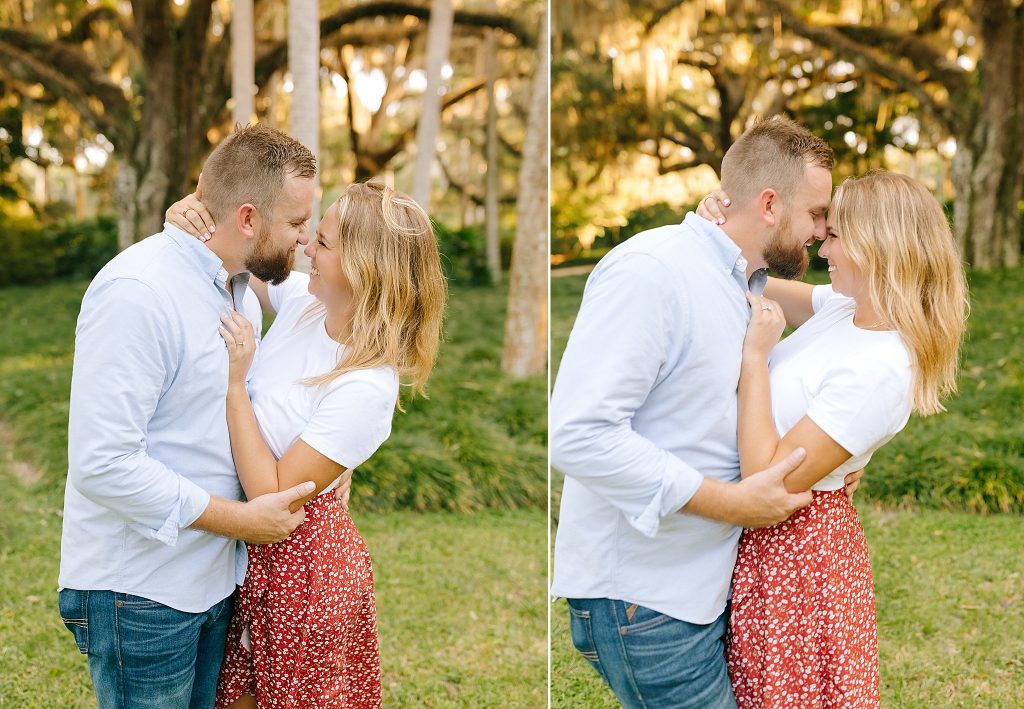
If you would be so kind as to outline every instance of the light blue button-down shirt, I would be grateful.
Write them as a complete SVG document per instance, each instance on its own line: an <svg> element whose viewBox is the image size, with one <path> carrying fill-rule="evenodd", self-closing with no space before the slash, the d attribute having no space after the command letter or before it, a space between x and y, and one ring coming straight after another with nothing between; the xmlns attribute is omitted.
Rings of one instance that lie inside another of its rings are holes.
<svg viewBox="0 0 1024 709"><path fill-rule="evenodd" d="M616 599L636 603L690 623L711 623L725 608L740 528L677 511L690 500L705 476L732 482L740 479L736 435L737 387L749 308L745 298L747 264L739 248L719 227L690 213L683 223L640 233L608 254L592 272L558 372L550 410L552 464L565 474L555 549L552 594L563 597Z"/></svg>
<svg viewBox="0 0 1024 709"><path fill-rule="evenodd" d="M166 223L164 231L130 247L107 264L87 289L78 320L70 402L68 473L65 500L59 587L87 590L109 590L142 596L186 612L202 612L229 595L245 575L245 544L188 527L203 513L212 496L242 500L242 490L234 468L226 422L227 352L218 330L220 316L235 304L260 332L260 305L247 286L248 274L237 276L231 281L232 297L227 292L228 275L221 260L204 244Z"/></svg>

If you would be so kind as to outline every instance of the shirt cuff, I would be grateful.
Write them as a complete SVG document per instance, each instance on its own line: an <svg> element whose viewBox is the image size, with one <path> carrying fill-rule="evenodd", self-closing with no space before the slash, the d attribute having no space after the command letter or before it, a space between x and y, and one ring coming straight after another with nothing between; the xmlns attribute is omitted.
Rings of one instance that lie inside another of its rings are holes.
<svg viewBox="0 0 1024 709"><path fill-rule="evenodd" d="M210 501L210 494L194 483L184 477L179 477L179 492L178 501L161 527L155 530L146 526L133 523L130 526L145 537L158 541L168 546L175 546L178 538L179 530L194 523L205 510Z"/></svg>
<svg viewBox="0 0 1024 709"><path fill-rule="evenodd" d="M696 492L703 480L703 475L670 454L667 454L667 462L664 476L659 491L639 516L629 518L630 524L644 536L653 537L657 534L661 518L674 513L687 504Z"/></svg>

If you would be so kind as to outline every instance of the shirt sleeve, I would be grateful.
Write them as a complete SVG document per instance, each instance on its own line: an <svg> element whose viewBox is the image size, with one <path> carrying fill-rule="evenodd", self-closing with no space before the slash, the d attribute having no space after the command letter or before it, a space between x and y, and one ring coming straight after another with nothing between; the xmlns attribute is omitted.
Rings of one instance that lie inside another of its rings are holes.
<svg viewBox="0 0 1024 709"><path fill-rule="evenodd" d="M85 297L77 328L69 418L69 483L86 498L123 516L135 531L170 546L176 545L179 529L191 525L207 507L211 496L205 490L147 454L147 429L163 392L177 374L178 347L181 337L177 324L161 306L158 294L138 280L120 278L100 285Z"/></svg>
<svg viewBox="0 0 1024 709"><path fill-rule="evenodd" d="M857 361L845 363L828 374L818 392L812 397L806 415L828 435L854 457L870 452L896 434L905 426L912 408L910 386L911 382L910 369L858 357Z"/></svg>
<svg viewBox="0 0 1024 709"><path fill-rule="evenodd" d="M394 408L397 400L398 390L397 376L389 370L367 370L346 373L333 383L317 405L300 438L323 455L348 469L356 468L371 456L390 435Z"/></svg>
<svg viewBox="0 0 1024 709"><path fill-rule="evenodd" d="M827 300L835 295L836 295L831 285L826 284L815 286L812 291L812 309L815 313L819 312Z"/></svg>
<svg viewBox="0 0 1024 709"><path fill-rule="evenodd" d="M666 267L649 255L631 254L605 267L596 269L590 279L561 363L551 400L551 463L620 510L632 526L646 536L655 536L662 518L679 510L696 492L704 478L697 470L636 432L631 426L635 411L641 406L669 363L670 340L688 337L685 309Z"/></svg>
<svg viewBox="0 0 1024 709"><path fill-rule="evenodd" d="M277 285L267 282L268 297L273 308L276 313L280 313L285 301L297 295L305 295L308 291L309 275L298 271L292 271L288 277L281 283Z"/></svg>

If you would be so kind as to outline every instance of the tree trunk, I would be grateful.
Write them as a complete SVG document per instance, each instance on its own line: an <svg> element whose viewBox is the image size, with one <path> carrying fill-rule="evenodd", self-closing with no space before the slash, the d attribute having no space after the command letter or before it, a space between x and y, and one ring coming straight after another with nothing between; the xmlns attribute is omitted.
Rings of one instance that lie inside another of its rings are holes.
<svg viewBox="0 0 1024 709"><path fill-rule="evenodd" d="M1024 112L1022 106L1024 87L1024 61L1019 50L1024 37L1024 19L1014 19L1013 11L1007 3L979 3L981 16L977 18L984 44L984 58L981 68L981 99L974 114L967 121L958 138L958 149L953 161L953 181L956 189L954 231L964 253L975 270L986 271L1002 266L1014 267L1020 264L1020 202L1024 177Z"/></svg>
<svg viewBox="0 0 1024 709"><path fill-rule="evenodd" d="M255 118L254 95L253 88L255 83L254 72L255 55L254 50L254 33L253 0L234 0L232 6L231 29L231 67L233 110L232 116L234 124L249 124Z"/></svg>
<svg viewBox="0 0 1024 709"><path fill-rule="evenodd" d="M135 196L138 182L137 171L131 161L125 159L120 161L115 180L115 192L118 211L117 219L118 231L118 250L122 251L130 246L135 242L137 229L136 222L137 215L136 210Z"/></svg>
<svg viewBox="0 0 1024 709"><path fill-rule="evenodd" d="M319 0L289 0L289 40L288 57L293 86L290 114L291 136L306 146L319 159L320 93L319 72L320 62ZM314 232L320 219L319 206L319 170L314 178L314 196L310 234ZM310 262L301 249L296 254L296 268L308 272Z"/></svg>
<svg viewBox="0 0 1024 709"><path fill-rule="evenodd" d="M516 211L516 231L511 270L502 365L502 371L515 377L523 377L543 372L546 365L547 327L548 223L547 139L548 135L548 41L542 39L538 44L538 59L535 71L525 140L519 178L519 194ZM547 18L545 12L538 37L547 38Z"/></svg>
<svg viewBox="0 0 1024 709"><path fill-rule="evenodd" d="M427 85L422 99L422 110L416 133L416 156L412 191L411 196L429 213L431 170L436 152L436 142L440 124L442 69L447 58L454 17L452 0L435 0L431 5L431 9L427 35L426 66Z"/></svg>
<svg viewBox="0 0 1024 709"><path fill-rule="evenodd" d="M133 146L125 146L116 181L118 200L118 245L121 250L143 238L161 231L167 206L191 185L190 159L206 140L197 106L197 97L204 79L206 38L211 12L211 0L193 0L184 19L178 23L165 0L147 0L133 5L136 23L141 35L142 60L145 91L139 132Z"/></svg>
<svg viewBox="0 0 1024 709"><path fill-rule="evenodd" d="M151 2L145 17L140 23L144 25L144 41L143 64L146 83L139 140L132 154L138 182L134 199L136 206L136 222L133 242L161 231L172 177L178 170L174 160L179 141L180 126L176 120L181 113L180 104L183 98L179 93L178 68L174 42L170 41L174 33L169 8Z"/></svg>
<svg viewBox="0 0 1024 709"><path fill-rule="evenodd" d="M486 122L486 173L485 196L485 242L487 263L492 283L499 284L502 279L498 207L499 173L497 127L497 109L495 97L495 83L497 76L497 56L494 30L487 30L485 48L486 99L487 103Z"/></svg>

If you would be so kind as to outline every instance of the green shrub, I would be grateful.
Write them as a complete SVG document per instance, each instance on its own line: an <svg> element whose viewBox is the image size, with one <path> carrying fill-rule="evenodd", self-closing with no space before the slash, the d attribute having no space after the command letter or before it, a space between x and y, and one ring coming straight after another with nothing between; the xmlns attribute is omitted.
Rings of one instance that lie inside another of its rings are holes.
<svg viewBox="0 0 1024 709"><path fill-rule="evenodd" d="M469 226L454 230L449 229L436 221L434 226L438 241L442 264L446 276L451 284L463 286L472 285L486 285L490 283L490 275L487 267L484 229L482 225Z"/></svg>
<svg viewBox="0 0 1024 709"><path fill-rule="evenodd" d="M429 385L430 399L404 397L405 413L396 414L392 435L382 448L357 470L352 502L360 511L397 509L467 511L489 508L544 508L546 495L546 375L519 380L505 376L499 368L507 287L452 288L446 324L446 335ZM15 334L0 338L0 419L10 428L14 442L12 453L39 468L44 476L37 486L57 495L64 489L67 466L67 434L70 381L76 320L87 280L38 286L0 289L0 332Z"/></svg>
<svg viewBox="0 0 1024 709"><path fill-rule="evenodd" d="M986 273L969 273L972 306L957 395L944 402L949 411L925 418L913 415L906 428L872 456L863 485L856 494L859 501L869 500L890 508L931 508L986 513L1024 513L1024 294L1024 269L1018 268ZM568 276L551 281L552 361L557 369L582 296L586 276ZM553 509L557 509L562 477L556 475L552 487ZM812 274L808 281L822 282L821 274Z"/></svg>
<svg viewBox="0 0 1024 709"><path fill-rule="evenodd" d="M51 232L56 254L56 277L61 279L80 278L92 278L117 252L117 224L114 216L99 216L79 221L68 220L61 223Z"/></svg>
<svg viewBox="0 0 1024 709"><path fill-rule="evenodd" d="M49 227L41 225L35 218L12 215L0 210L0 242L4 259L0 260L0 287L12 285L36 285L59 279L91 279L117 252L117 224L113 216L100 216L83 220L66 220Z"/></svg>
<svg viewBox="0 0 1024 709"><path fill-rule="evenodd" d="M0 262L0 286L41 284L52 280L56 271L56 259L51 240L40 227L35 218L10 215L0 209L0 243L2 247Z"/></svg>

